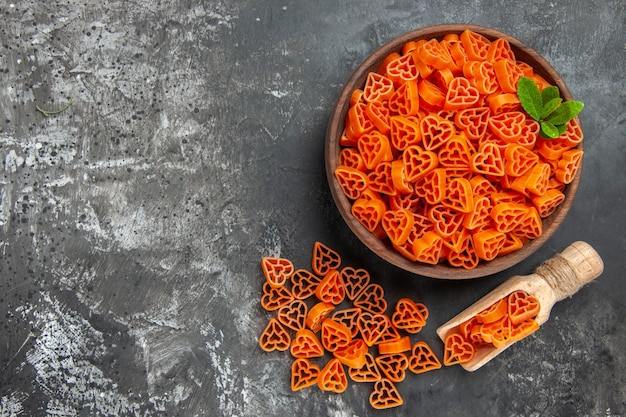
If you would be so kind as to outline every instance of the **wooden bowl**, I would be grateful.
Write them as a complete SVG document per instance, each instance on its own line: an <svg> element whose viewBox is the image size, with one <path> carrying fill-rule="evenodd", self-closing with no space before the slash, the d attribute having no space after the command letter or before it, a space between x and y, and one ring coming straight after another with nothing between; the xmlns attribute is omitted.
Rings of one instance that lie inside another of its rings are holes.
<svg viewBox="0 0 626 417"><path fill-rule="evenodd" d="M481 261L477 267L473 269L454 267L446 263L434 265L411 261L396 251L388 240L380 240L367 230L351 213L351 201L346 197L334 175L334 170L338 166L340 147L339 140L344 130L347 112L350 106L350 97L355 88L363 88L369 72L376 71L387 56L395 51L401 54L403 45L409 41L434 38L441 39L444 35L452 33L460 34L467 29L480 34L491 40L502 38L508 40L517 59L531 65L536 73L540 75L551 84L558 87L564 101L573 99L572 95L555 69L538 53L517 39L494 29L475 25L457 24L442 24L422 28L404 34L383 45L363 61L348 80L341 91L327 126L325 146L325 164L327 177L332 195L339 211L349 227L361 241L365 245L376 254L390 263L411 273L427 277L456 280L482 277L500 272L522 261L539 249L554 233L563 221L573 202L580 180L582 165L573 181L564 188L565 199L551 215L543 219L543 232L541 236L524 244L521 249L490 261ZM582 148L582 141L577 147Z"/></svg>

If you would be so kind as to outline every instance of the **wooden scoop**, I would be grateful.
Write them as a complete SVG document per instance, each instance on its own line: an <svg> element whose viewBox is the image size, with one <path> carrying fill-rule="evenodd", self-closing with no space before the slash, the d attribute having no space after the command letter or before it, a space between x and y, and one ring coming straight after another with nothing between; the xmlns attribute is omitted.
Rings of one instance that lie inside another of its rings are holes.
<svg viewBox="0 0 626 417"><path fill-rule="evenodd" d="M588 243L577 241L568 246L564 251L545 262L535 270L534 274L523 276L513 276L468 308L437 329L437 333L443 342L447 335L458 330L459 325L487 308L504 297L517 290L522 290L538 299L540 306L540 310L535 320L540 326L548 320L553 305L557 302L573 295L583 286L597 277L603 272L604 264L598 253ZM476 348L475 354L471 360L460 365L468 371L475 371L514 343L512 342L503 347L497 348L490 346Z"/></svg>

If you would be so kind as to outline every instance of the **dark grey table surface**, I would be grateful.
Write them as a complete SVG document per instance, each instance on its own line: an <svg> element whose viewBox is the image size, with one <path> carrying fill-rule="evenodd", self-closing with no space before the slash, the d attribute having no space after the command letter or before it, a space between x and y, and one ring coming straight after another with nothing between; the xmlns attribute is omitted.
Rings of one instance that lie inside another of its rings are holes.
<svg viewBox="0 0 626 417"><path fill-rule="evenodd" d="M626 334L624 298L626 294L625 184L625 3L621 1L336 1L13 1L0 0L0 256L0 416L295 416L364 416L383 415L478 416L626 416ZM550 61L586 108L581 115L586 140L583 176L576 201L561 228L538 252L510 270L479 280L456 282L409 275L377 258L352 235L335 208L326 182L323 155L325 129L335 98L352 71L368 54L397 35L425 25L454 22L479 24L506 31L536 49ZM344 394L327 394L313 388L293 393L289 385L289 354L261 352L257 339L270 316L259 304L262 281L260 258L283 255L299 267L309 267L313 243L318 240L337 250L347 264L364 267L385 290L390 303L406 295L430 307L429 323L416 338L427 341L440 356L443 350L434 329L510 276L531 273L536 266L577 239L591 243L605 260L604 274L573 297L556 304L548 324L473 374L457 366L408 377L397 386L406 405L389 411L376 411L367 403L371 384L351 384ZM73 100L71 107L46 118L36 107L58 111Z"/></svg>

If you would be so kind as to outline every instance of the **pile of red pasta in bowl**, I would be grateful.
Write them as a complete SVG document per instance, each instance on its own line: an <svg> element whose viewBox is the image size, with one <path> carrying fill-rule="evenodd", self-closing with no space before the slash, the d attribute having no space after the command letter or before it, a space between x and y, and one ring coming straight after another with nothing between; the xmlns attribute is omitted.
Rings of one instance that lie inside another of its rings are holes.
<svg viewBox="0 0 626 417"><path fill-rule="evenodd" d="M516 39L493 29L464 25L438 25L410 32L384 45L362 63L343 88L329 122L326 139L326 170L333 198L346 223L363 243L384 259L397 266L419 275L450 279L474 278L499 272L521 261L537 250L562 222L573 200L580 178L583 155L581 125L577 117L566 122L556 139L545 137L540 124L523 107L518 94L518 83L521 78L531 79L540 91L556 91L560 100L571 100L572 96L559 75L539 54Z"/></svg>

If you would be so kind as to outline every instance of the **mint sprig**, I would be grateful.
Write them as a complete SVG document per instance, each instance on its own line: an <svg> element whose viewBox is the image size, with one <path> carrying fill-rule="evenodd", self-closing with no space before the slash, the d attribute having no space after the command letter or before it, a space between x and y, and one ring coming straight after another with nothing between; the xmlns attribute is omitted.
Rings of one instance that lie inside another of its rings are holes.
<svg viewBox="0 0 626 417"><path fill-rule="evenodd" d="M523 109L535 120L539 123L541 128L540 135L544 138L549 139L553 139L557 138L567 130L566 124L580 113L585 106L582 102L574 100L564 101L560 96L560 92L556 86L549 86L540 91L538 86L530 77L521 77L518 83L517 94Z"/></svg>

